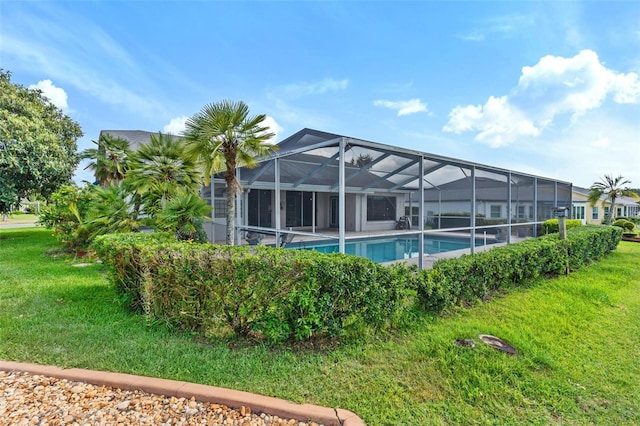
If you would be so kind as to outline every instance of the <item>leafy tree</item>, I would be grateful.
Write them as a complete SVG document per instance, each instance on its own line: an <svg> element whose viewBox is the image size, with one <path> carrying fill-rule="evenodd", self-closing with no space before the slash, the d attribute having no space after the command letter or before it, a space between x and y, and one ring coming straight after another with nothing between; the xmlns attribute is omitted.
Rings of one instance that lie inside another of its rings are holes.
<svg viewBox="0 0 640 426"><path fill-rule="evenodd" d="M275 146L266 142L274 136L263 123L267 115L262 114L250 117L248 107L243 101L236 102L224 100L220 102L208 104L200 111L187 120L184 135L188 143L187 152L190 156L200 162L204 170L205 185L208 185L212 175L223 171L227 189L226 236L226 243L232 246L235 242L234 224L235 220L235 204L237 192L241 191L241 187L236 177L236 167L253 167L257 165L257 158L267 155Z"/></svg>
<svg viewBox="0 0 640 426"><path fill-rule="evenodd" d="M127 140L120 138L115 138L108 134L104 134L99 138L99 142L92 141L97 147L84 150L81 154L81 158L93 160L85 169L93 170L98 184L104 187L111 185L116 185L123 180L128 168L129 155L131 154L130 144Z"/></svg>
<svg viewBox="0 0 640 426"><path fill-rule="evenodd" d="M0 69L0 209L4 213L22 198L32 194L47 198L63 185L68 184L79 161L77 151L77 139L83 135L80 126L42 95L42 91L29 89L21 85L11 83L10 73Z"/></svg>
<svg viewBox="0 0 640 426"><path fill-rule="evenodd" d="M604 177L599 181L593 183L588 194L588 200L593 208L603 195L605 196L605 200L609 200L610 204L609 215L606 216L606 225L610 224L615 214L616 200L623 196L630 196L636 198L635 193L626 187L623 186L631 183L630 181L621 176L614 178L609 175L604 175Z"/></svg>

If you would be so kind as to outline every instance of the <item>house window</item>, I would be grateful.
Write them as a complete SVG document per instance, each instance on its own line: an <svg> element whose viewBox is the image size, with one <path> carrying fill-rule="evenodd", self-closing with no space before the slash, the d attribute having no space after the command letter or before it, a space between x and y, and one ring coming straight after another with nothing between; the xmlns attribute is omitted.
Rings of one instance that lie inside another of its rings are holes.
<svg viewBox="0 0 640 426"><path fill-rule="evenodd" d="M396 197L380 196L367 196L367 221L396 221Z"/></svg>
<svg viewBox="0 0 640 426"><path fill-rule="evenodd" d="M525 219L525 206L521 205L520 204L517 208L517 218L520 219Z"/></svg>
<svg viewBox="0 0 640 426"><path fill-rule="evenodd" d="M501 212L502 210L501 205L491 205L490 208L490 218L501 218Z"/></svg>
<svg viewBox="0 0 640 426"><path fill-rule="evenodd" d="M599 218L599 210L598 206L594 206L592 209L592 219L594 220L598 220Z"/></svg>
<svg viewBox="0 0 640 426"><path fill-rule="evenodd" d="M604 209L604 217L605 219L608 218L610 209L608 206L605 206Z"/></svg>
<svg viewBox="0 0 640 426"><path fill-rule="evenodd" d="M585 219L585 207L583 206L573 206L573 218L582 220Z"/></svg>

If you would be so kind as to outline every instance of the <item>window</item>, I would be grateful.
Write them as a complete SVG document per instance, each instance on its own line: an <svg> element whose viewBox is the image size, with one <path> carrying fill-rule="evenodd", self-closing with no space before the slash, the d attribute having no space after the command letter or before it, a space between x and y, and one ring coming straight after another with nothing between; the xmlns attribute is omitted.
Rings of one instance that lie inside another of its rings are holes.
<svg viewBox="0 0 640 426"><path fill-rule="evenodd" d="M286 226L288 227L311 226L313 221L313 192L291 191L287 191L286 196Z"/></svg>
<svg viewBox="0 0 640 426"><path fill-rule="evenodd" d="M396 221L396 197L380 196L367 196L367 221Z"/></svg>
<svg viewBox="0 0 640 426"><path fill-rule="evenodd" d="M585 206L573 206L573 219L578 219L582 220L585 219Z"/></svg>
<svg viewBox="0 0 640 426"><path fill-rule="evenodd" d="M592 219L594 220L598 220L599 218L599 210L598 206L594 206L592 209Z"/></svg>
<svg viewBox="0 0 640 426"><path fill-rule="evenodd" d="M604 209L604 214L605 220L609 215L609 209L611 209L607 206L605 206Z"/></svg>
<svg viewBox="0 0 640 426"><path fill-rule="evenodd" d="M498 205L491 205L490 208L490 218L501 218L502 206Z"/></svg>
<svg viewBox="0 0 640 426"><path fill-rule="evenodd" d="M524 219L526 218L525 213L525 206L521 205L520 204L517 208L517 218L520 219Z"/></svg>

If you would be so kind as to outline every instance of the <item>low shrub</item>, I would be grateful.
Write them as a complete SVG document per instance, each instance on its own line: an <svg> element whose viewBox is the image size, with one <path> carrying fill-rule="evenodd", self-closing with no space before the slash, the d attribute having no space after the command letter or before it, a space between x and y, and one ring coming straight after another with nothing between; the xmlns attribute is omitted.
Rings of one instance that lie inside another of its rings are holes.
<svg viewBox="0 0 640 426"><path fill-rule="evenodd" d="M264 246L221 246L136 238L131 235L124 237L113 235L96 241L96 250L111 271L111 280L151 319L159 319L175 326L208 334L227 329L239 335L260 337L274 343L290 340L300 340L319 335L338 336L350 331L370 327L378 329L390 323L406 304L407 294L414 285L412 268L402 265L387 267L361 257L305 251L276 249Z"/></svg>
<svg viewBox="0 0 640 426"><path fill-rule="evenodd" d="M542 234L544 235L552 233L559 233L559 219L548 219L542 223ZM577 219L565 219L566 230L577 227L582 226L581 220Z"/></svg>
<svg viewBox="0 0 640 426"><path fill-rule="evenodd" d="M524 284L543 276L565 274L601 257L616 247L622 236L622 229L615 227L585 226L571 229L566 240L560 240L558 234L552 234L514 244L494 248L488 251L453 259L444 259L436 262L431 270L421 270L417 276L417 292L419 305L428 310L436 312L446 311L455 306L472 304L479 300L486 300L497 292L510 287Z"/></svg>
<svg viewBox="0 0 640 426"><path fill-rule="evenodd" d="M633 222L623 218L619 218L612 223L612 226L616 226L622 228L628 232L632 232L634 230L635 226Z"/></svg>
<svg viewBox="0 0 640 426"><path fill-rule="evenodd" d="M636 225L640 225L640 216L631 216L627 217L618 217L618 219L622 219L630 221Z"/></svg>

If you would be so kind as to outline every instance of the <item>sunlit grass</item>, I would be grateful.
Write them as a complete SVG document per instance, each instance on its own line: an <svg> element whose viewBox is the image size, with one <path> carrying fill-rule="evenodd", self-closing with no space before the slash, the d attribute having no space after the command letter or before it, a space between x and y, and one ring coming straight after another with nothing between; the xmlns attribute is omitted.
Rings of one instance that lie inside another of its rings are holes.
<svg viewBox="0 0 640 426"><path fill-rule="evenodd" d="M146 324L142 318L125 310L105 279L100 264L78 269L70 259L55 259L42 254L56 243L45 229L0 230L0 359L132 373L229 387L304 402L353 410L370 425L476 424L640 424L640 270L640 244L624 243L605 259L566 277L538 282L485 304L441 318L416 313L408 326L390 335L341 345L336 349L317 351L223 342L202 343L189 334L171 332L162 324ZM505 339L520 352L512 357L480 343L478 334L491 334ZM452 342L459 338L475 338L476 348L459 347Z"/></svg>

